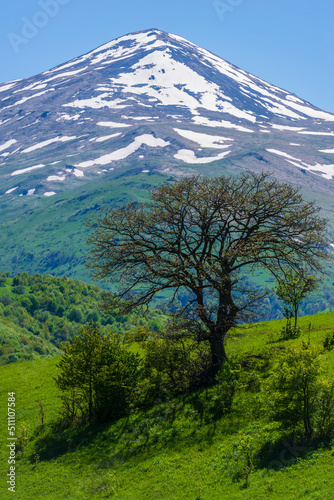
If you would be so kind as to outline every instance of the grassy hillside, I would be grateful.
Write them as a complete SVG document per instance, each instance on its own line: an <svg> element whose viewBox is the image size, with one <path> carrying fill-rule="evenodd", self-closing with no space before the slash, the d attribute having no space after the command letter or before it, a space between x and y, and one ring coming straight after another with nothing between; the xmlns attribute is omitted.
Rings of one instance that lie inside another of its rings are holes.
<svg viewBox="0 0 334 500"><path fill-rule="evenodd" d="M227 351L231 359L241 362L241 383L236 393L231 412L219 416L214 411L217 394L211 389L196 391L164 402L148 410L135 413L114 423L63 430L52 425L57 419L60 406L59 394L52 377L57 373L56 358L19 362L0 367L2 421L6 423L7 393L14 391L16 395L17 427L18 444L15 499L67 499L113 498L119 500L163 499L174 500L266 499L313 499L332 500L334 488L333 467L334 443L311 441L307 443L288 434L267 418L261 403L261 387L267 378L277 354L292 345L310 342L321 349L321 360L324 376L332 380L334 373L334 351L323 350L324 335L334 331L334 312L300 319L301 337L287 341L279 341L279 333L283 325L282 321L264 322L247 326L227 341ZM237 469L241 467L247 453L252 454L255 464L250 475L248 488L233 480ZM1 467L1 498L11 497L5 488L6 462L6 449L2 446ZM41 428L40 413L36 403L39 398L42 402L45 415L45 427ZM2 443L8 437L5 425L0 427Z"/></svg>

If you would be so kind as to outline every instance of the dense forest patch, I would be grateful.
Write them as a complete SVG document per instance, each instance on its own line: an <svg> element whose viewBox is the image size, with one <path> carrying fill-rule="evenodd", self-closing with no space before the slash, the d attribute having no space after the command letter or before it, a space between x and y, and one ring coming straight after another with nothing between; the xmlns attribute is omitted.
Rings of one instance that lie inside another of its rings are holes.
<svg viewBox="0 0 334 500"><path fill-rule="evenodd" d="M153 331L159 330L164 323L166 318L160 310L153 310L144 316L137 313L122 315L116 310L107 315L101 308L103 290L96 286L87 284L83 282L64 277L54 277L50 275L19 273L11 279L6 271L0 277L0 364L10 363L23 359L32 359L36 357L53 355L58 354L61 343L67 341L74 335L80 332L82 326L92 321L98 325L102 333L112 332L123 334L139 326L148 327Z"/></svg>

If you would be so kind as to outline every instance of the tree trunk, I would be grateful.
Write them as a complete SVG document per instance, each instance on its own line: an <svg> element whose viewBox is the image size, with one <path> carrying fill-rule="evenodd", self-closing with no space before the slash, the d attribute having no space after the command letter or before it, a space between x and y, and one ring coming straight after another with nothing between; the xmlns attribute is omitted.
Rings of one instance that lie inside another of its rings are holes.
<svg viewBox="0 0 334 500"><path fill-rule="evenodd" d="M296 330L297 325L298 311L298 307L295 307L294 313L294 317L295 321L294 327Z"/></svg>
<svg viewBox="0 0 334 500"><path fill-rule="evenodd" d="M209 381L213 381L217 375L223 363L228 361L225 349L224 342L227 331L220 329L216 329L212 334L209 341L210 345L211 357L211 365L208 372Z"/></svg>
<svg viewBox="0 0 334 500"><path fill-rule="evenodd" d="M89 402L89 409L88 407L89 412L88 417L89 423L92 419L93 413L93 400L92 381L92 375L90 372L89 379L89 396L88 394L89 399L88 404Z"/></svg>
<svg viewBox="0 0 334 500"><path fill-rule="evenodd" d="M229 277L229 271L225 269L226 278L222 290L219 291L219 303L217 315L217 321L215 322L210 318L203 304L203 299L201 296L198 301L199 305L198 312L201 319L210 331L208 338L211 354L211 364L205 375L206 383L210 383L214 381L223 363L228 361L225 349L224 343L227 332L236 324L235 322L238 310L234 303L232 296L232 286Z"/></svg>

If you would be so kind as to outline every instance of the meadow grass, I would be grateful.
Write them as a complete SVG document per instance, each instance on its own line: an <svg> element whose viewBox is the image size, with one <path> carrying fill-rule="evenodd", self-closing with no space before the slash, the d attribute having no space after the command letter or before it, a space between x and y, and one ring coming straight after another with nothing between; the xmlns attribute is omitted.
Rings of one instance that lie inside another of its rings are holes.
<svg viewBox="0 0 334 500"><path fill-rule="evenodd" d="M255 499L313 499L332 500L334 488L333 466L334 458L333 443L305 442L283 432L275 423L268 421L262 409L258 391L241 388L237 391L231 412L217 418L206 409L210 401L210 389L199 390L170 400L147 410L138 412L113 423L65 429L53 425L59 416L60 406L59 392L52 378L57 372L57 357L10 364L0 367L1 384L0 401L1 429L0 498L9 498L12 493L7 491L6 479L7 469L7 392L16 392L16 434L19 439L16 467L16 499L68 499L111 498L119 500L151 500L155 499L182 500ZM309 340L320 349L326 332L334 331L334 312L299 319L302 334L299 338L286 341L278 341L279 332L284 324L282 320L249 325L239 330L238 335L227 340L227 351L231 359L245 360L260 357L266 352L274 353L289 345L298 345ZM243 455L238 460L236 450L246 438L256 463L249 476L249 482L232 480L236 472L242 467ZM323 351L321 355L322 364L329 378L333 376L334 351ZM37 402L39 398L42 402L45 414L45 427L41 428L40 414ZM268 367L257 372L259 378L267 376Z"/></svg>

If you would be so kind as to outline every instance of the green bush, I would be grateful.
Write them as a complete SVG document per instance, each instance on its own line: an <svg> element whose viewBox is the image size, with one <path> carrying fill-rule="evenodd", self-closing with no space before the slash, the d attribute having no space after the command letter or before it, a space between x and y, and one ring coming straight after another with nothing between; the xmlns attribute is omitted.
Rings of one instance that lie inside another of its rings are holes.
<svg viewBox="0 0 334 500"><path fill-rule="evenodd" d="M13 353L9 353L7 357L7 361L8 363L12 363L17 362L19 358L14 354Z"/></svg>
<svg viewBox="0 0 334 500"><path fill-rule="evenodd" d="M164 338L154 337L143 343L145 354L144 370L147 376L156 384L157 392L161 391L167 395L174 395L187 392L190 388L194 388L202 385L203 377L210 364L210 354L209 347L205 342L200 343L192 339Z"/></svg>
<svg viewBox="0 0 334 500"><path fill-rule="evenodd" d="M58 364L60 374L55 379L57 385L63 392L63 410L64 420L68 422L105 421L113 420L125 415L130 411L140 370L140 355L131 353L121 342L120 336L111 334L101 335L96 325L90 324L89 326L82 328L80 335L74 336L73 340L63 345L64 354Z"/></svg>
<svg viewBox="0 0 334 500"><path fill-rule="evenodd" d="M208 421L213 421L221 419L223 415L231 411L235 392L239 384L240 372L240 365L234 361L232 361L223 363L214 383L211 387L209 387L196 398L195 406L203 418Z"/></svg>
<svg viewBox="0 0 334 500"><path fill-rule="evenodd" d="M283 428L295 430L300 429L308 439L313 433L318 404L320 386L318 381L318 377L320 368L318 356L319 352L312 347L293 347L285 350L278 358L269 378L264 385L263 389L265 394L265 407L267 416L276 421L281 423Z"/></svg>
<svg viewBox="0 0 334 500"><path fill-rule="evenodd" d="M334 332L330 333L326 333L323 343L324 350L325 349L329 351L333 349L334 347Z"/></svg>
<svg viewBox="0 0 334 500"><path fill-rule="evenodd" d="M294 339L299 337L301 333L301 331L299 327L292 326L291 323L288 322L286 326L283 327L281 331L279 336L279 340L287 340Z"/></svg>
<svg viewBox="0 0 334 500"><path fill-rule="evenodd" d="M316 430L319 437L324 438L333 436L334 430L334 382L326 379L321 379L319 383L319 390L317 400L317 411L315 421Z"/></svg>

